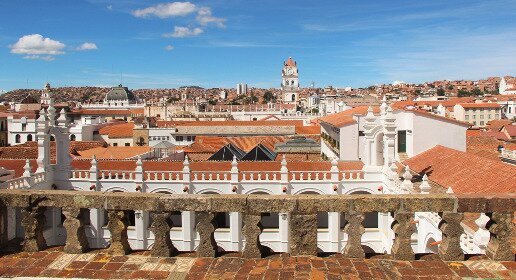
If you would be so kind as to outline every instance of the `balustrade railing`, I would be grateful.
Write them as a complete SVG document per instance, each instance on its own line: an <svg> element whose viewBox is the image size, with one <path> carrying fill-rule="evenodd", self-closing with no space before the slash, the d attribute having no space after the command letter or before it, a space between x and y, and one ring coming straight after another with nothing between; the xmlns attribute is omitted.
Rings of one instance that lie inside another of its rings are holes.
<svg viewBox="0 0 516 280"><path fill-rule="evenodd" d="M270 213L287 213L289 237L288 246L291 255L317 255L317 212L342 212L346 221L345 230L348 237L343 253L348 257L361 258L365 256L361 240L364 233L363 221L366 213L372 212L391 213L393 218L392 229L394 238L390 252L394 259L407 260L415 259L411 236L416 230L414 216L416 212L438 212L441 219L439 226L442 236L437 253L443 260L456 261L465 259L461 243L461 236L464 231L461 225L464 213L485 213L490 220L487 227L491 235L486 251L487 257L494 260L514 261L514 255L511 247L514 215L516 208L516 195L512 194L488 195L490 196L437 194L417 195L337 195L332 196L312 195L179 195L136 193L110 193L71 191L0 190L0 217L4 217L8 207L21 209L22 221L4 220L6 228L13 227L20 221L25 233L20 247L25 251L39 251L47 247L43 232L45 220L45 209L49 207L60 208L66 218L63 226L67 231L64 251L70 253L83 253L89 248L85 234L86 212L90 209L102 209L107 211L108 221L107 228L110 232L111 239L108 251L113 254L127 254L131 251L127 234L128 225L127 220L130 211L141 210L151 212L152 222L150 229L154 235L154 243L150 251L153 256L170 256L176 249L170 239L171 224L168 219L172 213L178 211L195 211L196 230L200 239L196 254L201 257L216 257L217 249L214 233L217 228L216 214L224 212L238 212L242 214L242 226L238 229L246 240L242 253L244 257L260 258L264 249L259 237L262 232L261 217Z"/></svg>
<svg viewBox="0 0 516 280"><path fill-rule="evenodd" d="M173 172L169 171L147 171L143 174L145 174L145 180L148 181L178 181L183 180L183 174L182 172L174 171Z"/></svg>
<svg viewBox="0 0 516 280"><path fill-rule="evenodd" d="M231 173L226 171L193 171L194 172L191 172L193 181L229 181L231 177Z"/></svg>
<svg viewBox="0 0 516 280"><path fill-rule="evenodd" d="M99 173L99 178L105 180L134 180L135 178L135 171L114 170L105 170L97 172Z"/></svg>
<svg viewBox="0 0 516 280"><path fill-rule="evenodd" d="M240 180L244 182L247 181L279 181L281 178L281 172L277 171L241 171L240 174Z"/></svg>

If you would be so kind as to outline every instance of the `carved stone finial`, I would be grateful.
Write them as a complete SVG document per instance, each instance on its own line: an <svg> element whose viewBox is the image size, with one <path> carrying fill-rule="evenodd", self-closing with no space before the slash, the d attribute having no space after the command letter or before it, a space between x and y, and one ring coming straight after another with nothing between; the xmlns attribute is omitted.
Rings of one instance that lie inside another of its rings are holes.
<svg viewBox="0 0 516 280"><path fill-rule="evenodd" d="M428 178L426 174L426 173L423 175L422 182L419 188L420 188L421 193L426 194L428 194L430 191L431 187L428 182Z"/></svg>

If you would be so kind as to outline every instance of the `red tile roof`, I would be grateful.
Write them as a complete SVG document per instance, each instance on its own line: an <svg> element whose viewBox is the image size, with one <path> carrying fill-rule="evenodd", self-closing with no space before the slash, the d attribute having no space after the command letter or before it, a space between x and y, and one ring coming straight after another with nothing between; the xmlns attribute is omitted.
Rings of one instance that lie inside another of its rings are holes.
<svg viewBox="0 0 516 280"><path fill-rule="evenodd" d="M99 134L106 135L110 138L132 138L133 136L134 123L130 122L131 123L126 123L116 124L108 126L103 127L99 130Z"/></svg>
<svg viewBox="0 0 516 280"><path fill-rule="evenodd" d="M134 158L141 155L148 153L153 149L147 146L128 146L130 147L123 146L115 147L109 146L107 147L98 147L91 149L78 152L81 157L90 159L94 156L99 159L127 159Z"/></svg>
<svg viewBox="0 0 516 280"><path fill-rule="evenodd" d="M460 103L459 105L463 107L464 108L500 108L500 105L496 103Z"/></svg>
<svg viewBox="0 0 516 280"><path fill-rule="evenodd" d="M368 110L369 106L358 106L351 109L337 113L325 116L318 119L320 121L331 125L335 127L341 127L350 124L356 123L353 117L355 115L366 115ZM381 111L378 106L373 107L373 113L377 114Z"/></svg>
<svg viewBox="0 0 516 280"><path fill-rule="evenodd" d="M516 184L514 180L516 177L516 167L502 162L488 159L475 155L440 146L437 146L402 162L409 165L410 169L421 174L427 172L429 179L446 188L451 187L455 193L512 193L516 192Z"/></svg>

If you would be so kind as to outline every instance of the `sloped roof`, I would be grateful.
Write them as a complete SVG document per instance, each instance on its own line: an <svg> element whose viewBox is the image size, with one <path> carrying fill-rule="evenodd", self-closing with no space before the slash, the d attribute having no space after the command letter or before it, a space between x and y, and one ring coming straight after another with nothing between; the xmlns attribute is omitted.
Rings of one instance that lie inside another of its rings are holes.
<svg viewBox="0 0 516 280"><path fill-rule="evenodd" d="M154 148L165 149L170 148L174 148L175 146L175 145L168 141L162 141L152 147Z"/></svg>
<svg viewBox="0 0 516 280"><path fill-rule="evenodd" d="M325 116L318 119L320 121L331 125L335 127L342 127L346 125L356 123L355 119L352 117L355 115L366 115L368 110L369 106L357 106L357 107L337 113ZM372 106L373 112L374 114L378 114L380 111L379 106Z"/></svg>
<svg viewBox="0 0 516 280"><path fill-rule="evenodd" d="M429 179L446 188L451 187L454 193L512 193L516 192L516 184L514 180L516 177L516 167L499 161L492 160L472 154L459 151L438 145L424 152L404 161L403 163L409 165L410 169L421 174L426 172Z"/></svg>
<svg viewBox="0 0 516 280"><path fill-rule="evenodd" d="M271 161L275 160L276 156L276 153L272 151L263 145L262 144L258 144L251 150L245 154L246 155L241 158L241 160L246 161Z"/></svg>
<svg viewBox="0 0 516 280"><path fill-rule="evenodd" d="M217 160L221 161L228 160L232 160L234 156L237 160L241 160L245 153L244 151L234 145L230 143L226 145L225 145L211 156L207 159L210 160Z"/></svg>
<svg viewBox="0 0 516 280"><path fill-rule="evenodd" d="M130 122L128 123L124 123L111 125L103 127L99 129L99 134L106 135L110 138L132 138L133 136L134 123Z"/></svg>
<svg viewBox="0 0 516 280"><path fill-rule="evenodd" d="M81 157L91 159L94 155L98 159L128 159L137 157L138 155L142 155L148 153L153 149L151 147L143 146L115 146L117 147L110 146L107 147L100 147L78 152Z"/></svg>

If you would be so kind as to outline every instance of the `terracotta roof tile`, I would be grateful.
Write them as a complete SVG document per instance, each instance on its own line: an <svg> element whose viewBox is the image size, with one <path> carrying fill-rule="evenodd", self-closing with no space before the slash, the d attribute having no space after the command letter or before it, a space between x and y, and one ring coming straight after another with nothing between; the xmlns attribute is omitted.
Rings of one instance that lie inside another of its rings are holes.
<svg viewBox="0 0 516 280"><path fill-rule="evenodd" d="M459 105L463 107L464 108L500 108L500 105L496 103L460 103Z"/></svg>
<svg viewBox="0 0 516 280"><path fill-rule="evenodd" d="M129 123L116 124L103 127L99 130L99 134L106 135L110 138L132 138L133 136L134 123L131 122Z"/></svg>
<svg viewBox="0 0 516 280"><path fill-rule="evenodd" d="M98 159L128 159L137 157L138 155L142 155L150 152L153 148L146 146L131 146L127 147L123 146L117 147L109 146L107 147L98 147L91 149L78 152L81 157L91 159L94 155Z"/></svg>
<svg viewBox="0 0 516 280"><path fill-rule="evenodd" d="M404 164L408 164L410 169L421 174L427 172L429 179L446 188L450 186L455 193L512 193L516 192L516 184L514 180L516 177L516 166L509 165L496 160L492 160L469 153L462 152L441 146L437 146L431 149L404 161Z"/></svg>

